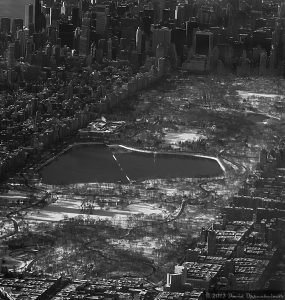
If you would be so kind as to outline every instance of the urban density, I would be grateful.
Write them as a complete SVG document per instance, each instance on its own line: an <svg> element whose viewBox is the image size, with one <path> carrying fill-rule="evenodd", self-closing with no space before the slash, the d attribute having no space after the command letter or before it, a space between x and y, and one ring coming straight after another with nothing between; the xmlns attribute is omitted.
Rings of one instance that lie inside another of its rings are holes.
<svg viewBox="0 0 285 300"><path fill-rule="evenodd" d="M0 299L54 299L200 300L213 299L285 299L285 20L285 0L8 0L0 1Z"/></svg>

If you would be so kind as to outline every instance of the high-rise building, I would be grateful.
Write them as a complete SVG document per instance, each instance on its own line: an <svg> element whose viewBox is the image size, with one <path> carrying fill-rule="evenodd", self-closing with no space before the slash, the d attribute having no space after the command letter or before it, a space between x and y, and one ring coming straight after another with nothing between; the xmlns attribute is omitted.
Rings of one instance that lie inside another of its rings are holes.
<svg viewBox="0 0 285 300"><path fill-rule="evenodd" d="M252 10L257 11L262 11L262 0L253 0L252 3Z"/></svg>
<svg viewBox="0 0 285 300"><path fill-rule="evenodd" d="M200 55L205 55L209 57L210 57L212 51L213 45L213 33L206 31L198 31L196 32L195 41L195 54Z"/></svg>
<svg viewBox="0 0 285 300"><path fill-rule="evenodd" d="M83 4L82 0L77 1L80 3L78 3L79 11L79 19L80 21L83 17Z"/></svg>
<svg viewBox="0 0 285 300"><path fill-rule="evenodd" d="M264 49L266 49L266 39L267 35L265 30L259 29L261 30L256 30L252 33L252 37L251 44L252 42L252 47L256 47L259 46Z"/></svg>
<svg viewBox="0 0 285 300"><path fill-rule="evenodd" d="M155 17L157 21L160 21L162 18L162 12L165 7L165 0L152 0L152 4L155 11Z"/></svg>
<svg viewBox="0 0 285 300"><path fill-rule="evenodd" d="M11 19L9 18L2 18L1 21L1 32L6 33L10 33L11 29Z"/></svg>
<svg viewBox="0 0 285 300"><path fill-rule="evenodd" d="M168 273L167 276L167 281L166 286L169 287L170 292L177 292L181 291L182 285L182 274L172 274Z"/></svg>
<svg viewBox="0 0 285 300"><path fill-rule="evenodd" d="M53 0L46 0L45 2L47 7L52 8L54 4L55 1Z"/></svg>
<svg viewBox="0 0 285 300"><path fill-rule="evenodd" d="M211 20L211 9L207 6L202 6L199 11L199 17L200 23L205 24L209 24Z"/></svg>
<svg viewBox="0 0 285 300"><path fill-rule="evenodd" d="M15 49L14 53L15 59L19 59L21 56L21 50L20 41L17 39L16 39L14 44L15 46L14 50Z"/></svg>
<svg viewBox="0 0 285 300"><path fill-rule="evenodd" d="M127 6L123 5L119 5L121 6L117 6L117 13L119 17L126 17L127 10Z"/></svg>
<svg viewBox="0 0 285 300"><path fill-rule="evenodd" d="M280 6L278 8L278 15L280 18L284 18L285 16L285 2L281 2Z"/></svg>
<svg viewBox="0 0 285 300"><path fill-rule="evenodd" d="M185 9L184 11L184 6L179 5L179 6L176 7L175 14L175 19L179 25L180 24L183 22L184 22L184 15Z"/></svg>
<svg viewBox="0 0 285 300"><path fill-rule="evenodd" d="M184 19L185 21L189 21L193 16L193 5L187 4L186 4L184 6Z"/></svg>
<svg viewBox="0 0 285 300"><path fill-rule="evenodd" d="M61 14L66 15L67 15L67 10L66 3L64 0L62 3L61 10Z"/></svg>
<svg viewBox="0 0 285 300"><path fill-rule="evenodd" d="M233 11L238 11L240 8L240 0L229 0L229 2L232 7Z"/></svg>
<svg viewBox="0 0 285 300"><path fill-rule="evenodd" d="M176 0L164 0L165 4L165 8L172 10L170 11L175 11L176 6L178 5L178 1Z"/></svg>
<svg viewBox="0 0 285 300"><path fill-rule="evenodd" d="M162 14L162 20L163 24L166 24L171 18L171 10L169 9L163 9Z"/></svg>
<svg viewBox="0 0 285 300"><path fill-rule="evenodd" d="M153 54L156 50L159 43L167 52L168 47L170 46L171 40L171 30L168 28L166 27L162 27L164 28L154 28L153 31L152 42L152 46Z"/></svg>
<svg viewBox="0 0 285 300"><path fill-rule="evenodd" d="M50 43L48 43L45 48L45 53L47 56L49 60L52 54L52 47Z"/></svg>
<svg viewBox="0 0 285 300"><path fill-rule="evenodd" d="M13 20L12 25L12 33L15 34L16 34L17 30L21 29L20 30L24 29L23 28L23 26L24 22L23 19L21 19L17 18Z"/></svg>
<svg viewBox="0 0 285 300"><path fill-rule="evenodd" d="M8 44L7 55L7 65L8 69L13 69L15 66L15 45L14 43L10 43Z"/></svg>
<svg viewBox="0 0 285 300"><path fill-rule="evenodd" d="M212 256L215 255L216 251L216 235L215 231L211 230L208 232L207 243L207 249L208 255Z"/></svg>
<svg viewBox="0 0 285 300"><path fill-rule="evenodd" d="M34 14L34 18L33 18L35 26L35 31L38 32L42 30L42 17L41 8L41 4L40 0L35 0Z"/></svg>
<svg viewBox="0 0 285 300"><path fill-rule="evenodd" d="M178 57L182 59L183 57L184 50L184 46L186 43L186 30L181 28L176 28L171 31L171 40L175 45L176 52Z"/></svg>
<svg viewBox="0 0 285 300"><path fill-rule="evenodd" d="M72 10L72 24L76 27L80 27L80 12L79 7L73 7Z"/></svg>
<svg viewBox="0 0 285 300"><path fill-rule="evenodd" d="M80 37L79 54L85 56L87 56L90 52L90 29L91 19L89 18L83 18L82 21L81 32Z"/></svg>
<svg viewBox="0 0 285 300"><path fill-rule="evenodd" d="M46 10L45 18L46 20L46 27L47 27L51 26L52 22L51 15L51 8L47 7Z"/></svg>
<svg viewBox="0 0 285 300"><path fill-rule="evenodd" d="M152 9L146 9L142 12L144 13L144 17L149 18L150 18L151 25L153 22L154 24L155 16L155 11Z"/></svg>
<svg viewBox="0 0 285 300"><path fill-rule="evenodd" d="M53 44L53 45L57 43L58 33L57 29L55 27L49 26L47 29L47 33L48 41Z"/></svg>
<svg viewBox="0 0 285 300"><path fill-rule="evenodd" d="M107 26L107 24L108 18L107 20L108 11L107 7L104 5L97 5L96 8L96 29L97 33L102 34L104 34L106 30Z"/></svg>
<svg viewBox="0 0 285 300"><path fill-rule="evenodd" d="M30 63L32 55L34 47L34 46L33 42L31 38L28 38L26 42L26 48L25 57L26 61L29 61Z"/></svg>
<svg viewBox="0 0 285 300"><path fill-rule="evenodd" d="M199 26L197 19L194 17L192 18L186 22L186 41L188 46L192 45L193 44L194 34L195 28L196 30Z"/></svg>
<svg viewBox="0 0 285 300"><path fill-rule="evenodd" d="M60 23L59 26L59 37L61 40L61 47L65 46L65 45L71 48L73 48L74 31L74 27L72 24L64 23Z"/></svg>
<svg viewBox="0 0 285 300"><path fill-rule="evenodd" d="M42 47L42 37L41 33L37 32L36 31L33 35L33 39L34 49L37 50Z"/></svg>
<svg viewBox="0 0 285 300"><path fill-rule="evenodd" d="M136 32L136 48L138 53L141 53L142 51L142 31L140 27L139 26Z"/></svg>
<svg viewBox="0 0 285 300"><path fill-rule="evenodd" d="M24 30L24 35L26 39L30 36L30 32L29 28L24 28L23 32Z"/></svg>
<svg viewBox="0 0 285 300"><path fill-rule="evenodd" d="M213 47L214 47L220 43L220 41L219 40L222 33L222 28L220 27L210 27L210 29L209 29L213 34Z"/></svg>
<svg viewBox="0 0 285 300"><path fill-rule="evenodd" d="M110 37L107 42L107 53L108 59L112 59L112 43L113 45L112 40Z"/></svg>
<svg viewBox="0 0 285 300"><path fill-rule="evenodd" d="M25 7L25 16L24 23L25 27L29 28L30 24L33 24L33 4L29 3L31 4L26 4Z"/></svg>
<svg viewBox="0 0 285 300"><path fill-rule="evenodd" d="M151 32L151 27L152 21L151 17L147 16L144 16L142 19L142 26L143 24L142 28L145 34L149 35Z"/></svg>
<svg viewBox="0 0 285 300"><path fill-rule="evenodd" d="M60 7L52 7L51 12L51 25L55 25L58 20L59 20L61 15L61 11Z"/></svg>
<svg viewBox="0 0 285 300"><path fill-rule="evenodd" d="M20 57L24 57L25 53L26 41L25 31L21 29L17 31L16 36L19 42L20 50Z"/></svg>
<svg viewBox="0 0 285 300"><path fill-rule="evenodd" d="M74 32L74 40L73 49L77 52L75 53L79 54L80 40L80 36L81 32L80 27L77 27Z"/></svg>

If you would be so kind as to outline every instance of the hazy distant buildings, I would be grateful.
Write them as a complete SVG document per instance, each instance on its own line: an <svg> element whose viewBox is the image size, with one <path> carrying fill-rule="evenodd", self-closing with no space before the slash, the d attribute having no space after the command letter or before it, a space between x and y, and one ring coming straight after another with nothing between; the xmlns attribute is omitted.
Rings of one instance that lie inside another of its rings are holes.
<svg viewBox="0 0 285 300"><path fill-rule="evenodd" d="M141 53L142 49L142 34L143 34L141 29L139 26L136 33L136 48L138 53Z"/></svg>
<svg viewBox="0 0 285 300"><path fill-rule="evenodd" d="M171 42L171 29L170 29L166 27L161 27L163 28L154 28L152 32L152 49L155 54L156 48L157 50L158 45L161 45L164 49L166 54L166 51L169 46L170 46Z"/></svg>
<svg viewBox="0 0 285 300"><path fill-rule="evenodd" d="M194 53L197 55L201 55L210 56L212 52L213 46L213 33L206 31L207 32L201 31L197 31L195 37L195 44L194 42L195 48Z"/></svg>
<svg viewBox="0 0 285 300"><path fill-rule="evenodd" d="M86 18L88 17L82 19L82 24L80 34L79 55L85 56L89 54L90 46L90 22L91 22L90 18Z"/></svg>
<svg viewBox="0 0 285 300"><path fill-rule="evenodd" d="M59 26L59 36L61 43L61 47L65 46L65 45L71 48L73 48L74 31L74 27L73 24L64 23L60 23Z"/></svg>
<svg viewBox="0 0 285 300"><path fill-rule="evenodd" d="M25 7L25 14L24 23L25 27L29 28L32 23L33 25L33 19L34 15L33 8L34 10L33 4L29 3L31 4L26 4Z"/></svg>
<svg viewBox="0 0 285 300"><path fill-rule="evenodd" d="M74 26L75 27L79 27L81 23L80 12L80 11L79 7L73 7L72 10L72 17L71 21Z"/></svg>
<svg viewBox="0 0 285 300"><path fill-rule="evenodd" d="M15 66L15 44L13 43L9 43L7 53L7 65L8 69L13 69Z"/></svg>
<svg viewBox="0 0 285 300"><path fill-rule="evenodd" d="M211 66L211 59L213 47L213 33L209 31L196 31L194 39L193 52L193 56L189 58L189 61L187 61L183 64L183 68L194 72L202 73L207 72L210 70Z"/></svg>
<svg viewBox="0 0 285 300"><path fill-rule="evenodd" d="M108 13L108 9L106 5L97 5L96 8L96 32L100 34L104 34L107 28L107 23L108 21L107 17Z"/></svg>
<svg viewBox="0 0 285 300"><path fill-rule="evenodd" d="M12 26L12 33L15 34L16 34L17 30L22 30L23 28L24 23L23 19L15 18L17 19L13 19Z"/></svg>
<svg viewBox="0 0 285 300"><path fill-rule="evenodd" d="M46 19L45 21L45 16L42 12L41 1L39 0L35 0L34 14L34 18L33 18L35 26L35 30L36 32L40 32L46 27L45 25Z"/></svg>
<svg viewBox="0 0 285 300"><path fill-rule="evenodd" d="M3 17L5 18L1 18L1 32L5 34L10 33L11 29L11 19L9 18Z"/></svg>
<svg viewBox="0 0 285 300"><path fill-rule="evenodd" d="M184 6L179 5L179 6L176 7L175 14L175 19L179 25L180 24L182 24L180 23L184 22L184 20L185 14L184 16L185 11Z"/></svg>
<svg viewBox="0 0 285 300"><path fill-rule="evenodd" d="M165 0L152 0L153 10L154 8L155 13L155 17L157 21L160 21L162 18L162 14L163 10L165 7Z"/></svg>

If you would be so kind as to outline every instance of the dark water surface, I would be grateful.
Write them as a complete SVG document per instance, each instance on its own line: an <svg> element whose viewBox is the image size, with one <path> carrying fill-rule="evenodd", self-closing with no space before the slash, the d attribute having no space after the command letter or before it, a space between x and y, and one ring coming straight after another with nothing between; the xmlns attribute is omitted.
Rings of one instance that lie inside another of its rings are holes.
<svg viewBox="0 0 285 300"><path fill-rule="evenodd" d="M140 180L162 178L185 178L208 177L218 176L222 174L221 168L217 161L208 158L196 157L188 155L175 154L175 153L154 154L137 152L129 152L127 153L122 153L116 154L117 159L129 178L133 180Z"/></svg>
<svg viewBox="0 0 285 300"><path fill-rule="evenodd" d="M102 182L116 183L115 182L127 183L131 180L142 180L159 178L163 179L172 178L186 178L219 176L223 174L221 167L217 161L209 158L191 156L172 153L170 154L157 154L123 150L118 151L114 148L110 148L105 145L89 144L87 145L77 145L67 150L41 169L42 182L47 184L58 185L62 185L79 183Z"/></svg>
<svg viewBox="0 0 285 300"><path fill-rule="evenodd" d="M42 181L44 183L55 185L96 182L119 182L128 183L127 179L123 174L114 158L112 153L106 145L83 145L81 146L76 146L69 149L64 153L59 156L49 164L43 167L41 171Z"/></svg>

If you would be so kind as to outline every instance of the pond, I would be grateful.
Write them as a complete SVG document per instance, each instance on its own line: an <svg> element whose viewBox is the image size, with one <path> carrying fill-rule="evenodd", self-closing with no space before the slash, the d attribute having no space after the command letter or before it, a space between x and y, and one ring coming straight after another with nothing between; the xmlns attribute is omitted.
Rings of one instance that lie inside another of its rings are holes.
<svg viewBox="0 0 285 300"><path fill-rule="evenodd" d="M131 181L141 181L149 179L190 178L205 177L214 177L223 175L223 168L219 161L215 158L179 153L158 153L147 151L142 151L118 145L109 146L102 144L76 144L68 148L53 159L40 168L40 172L43 183L53 185L64 185L80 183L102 182L111 183L128 183Z"/></svg>

